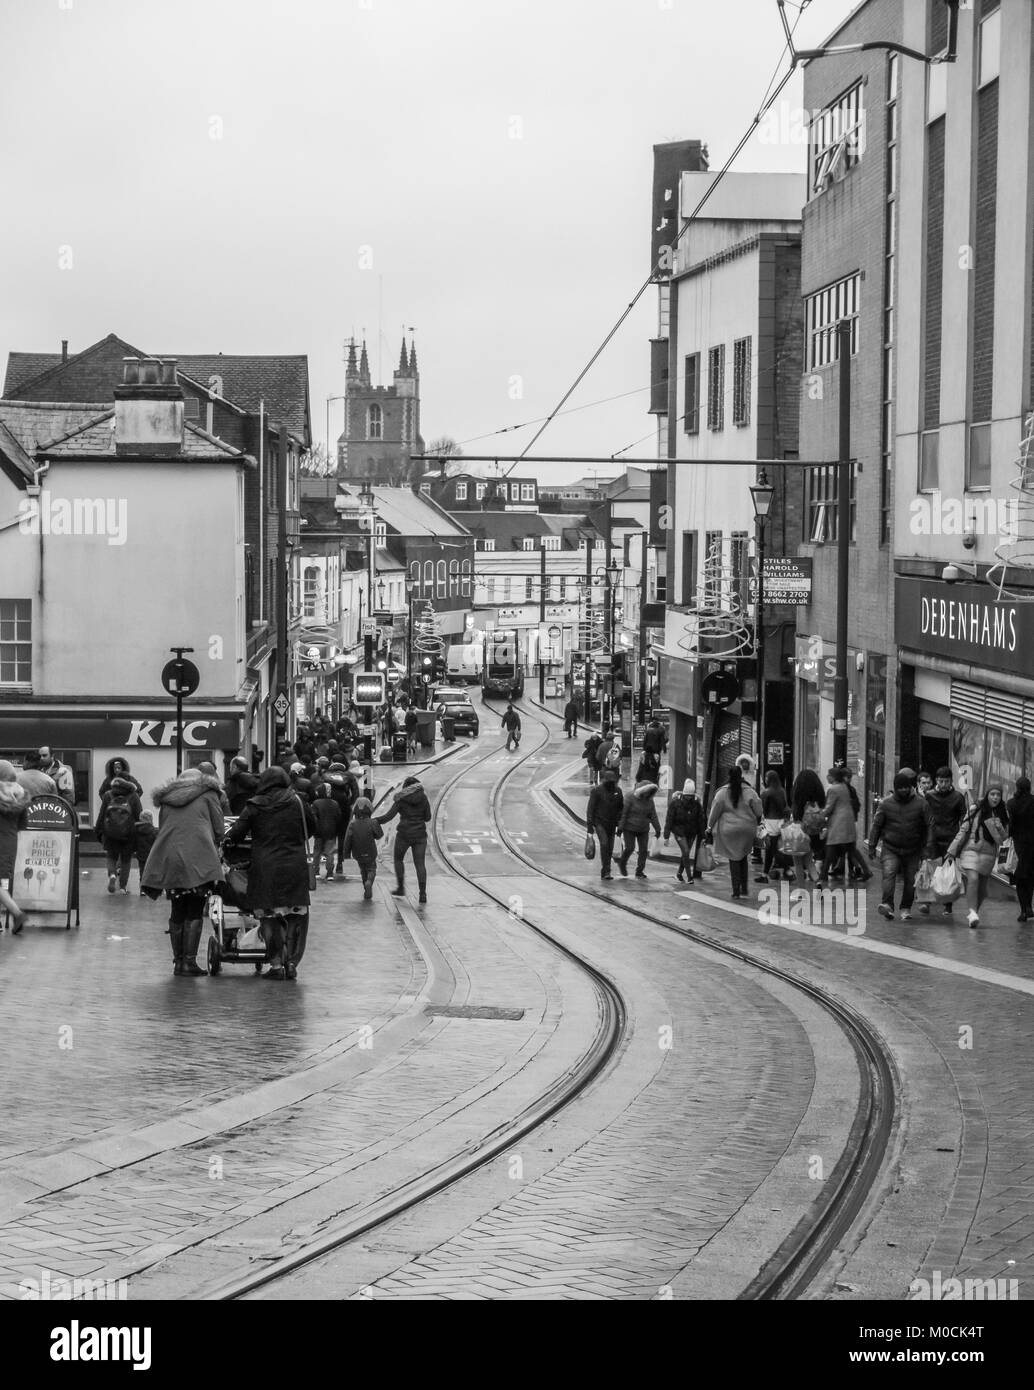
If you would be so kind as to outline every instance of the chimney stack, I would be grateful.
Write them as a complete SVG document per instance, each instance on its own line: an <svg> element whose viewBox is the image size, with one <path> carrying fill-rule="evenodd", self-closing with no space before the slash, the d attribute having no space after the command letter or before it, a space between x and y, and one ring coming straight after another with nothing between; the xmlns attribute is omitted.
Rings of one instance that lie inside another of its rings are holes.
<svg viewBox="0 0 1034 1390"><path fill-rule="evenodd" d="M176 377L176 359L166 359L125 357L123 361L123 380L115 389L115 445L117 454L153 455L158 457L177 455L182 451L184 427L184 396Z"/></svg>
<svg viewBox="0 0 1034 1390"><path fill-rule="evenodd" d="M61 340L61 352L62 364L66 363L68 359L68 340Z"/></svg>

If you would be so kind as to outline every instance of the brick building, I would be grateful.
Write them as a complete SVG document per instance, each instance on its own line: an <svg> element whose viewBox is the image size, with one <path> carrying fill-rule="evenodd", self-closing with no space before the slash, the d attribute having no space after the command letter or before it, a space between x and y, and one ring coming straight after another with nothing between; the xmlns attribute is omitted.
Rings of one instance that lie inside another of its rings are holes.
<svg viewBox="0 0 1034 1390"><path fill-rule="evenodd" d="M420 383L415 343L407 348L404 338L392 386L373 385L365 340L358 355L354 338L348 343L344 406L344 430L337 440L337 477L341 480L366 480L392 486L407 485L421 476L422 466L411 461L411 455L423 454L424 442L420 434Z"/></svg>

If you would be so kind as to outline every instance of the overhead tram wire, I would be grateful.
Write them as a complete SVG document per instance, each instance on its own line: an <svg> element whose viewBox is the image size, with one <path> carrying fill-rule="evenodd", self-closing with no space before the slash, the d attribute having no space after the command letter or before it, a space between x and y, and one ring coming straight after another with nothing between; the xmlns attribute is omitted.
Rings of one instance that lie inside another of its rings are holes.
<svg viewBox="0 0 1034 1390"><path fill-rule="evenodd" d="M791 65L773 90L770 79L768 92L750 125L741 138L674 238L669 249L674 249L693 223L712 194L724 178L766 114L795 73L798 61L792 46L792 35L807 5L802 3L792 29L788 29L783 51L790 54ZM531 449L556 417L609 345L649 287L656 282L656 275L661 266L660 259L557 405L503 476L508 476Z"/></svg>

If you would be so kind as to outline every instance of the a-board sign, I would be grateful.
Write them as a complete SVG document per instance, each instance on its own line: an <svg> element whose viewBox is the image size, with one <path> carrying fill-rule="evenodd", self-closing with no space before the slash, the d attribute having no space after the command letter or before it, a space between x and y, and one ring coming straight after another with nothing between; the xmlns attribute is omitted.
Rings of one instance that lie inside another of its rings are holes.
<svg viewBox="0 0 1034 1390"><path fill-rule="evenodd" d="M19 828L10 891L19 907L26 912L56 912L66 914L66 926L70 923L71 910L78 907L78 825L75 811L63 798L44 794L33 798L26 809L23 827Z"/></svg>

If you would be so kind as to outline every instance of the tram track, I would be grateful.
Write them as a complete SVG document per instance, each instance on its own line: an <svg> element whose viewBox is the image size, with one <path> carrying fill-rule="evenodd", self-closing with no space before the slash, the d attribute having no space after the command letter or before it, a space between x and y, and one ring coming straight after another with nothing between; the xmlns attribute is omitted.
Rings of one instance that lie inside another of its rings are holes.
<svg viewBox="0 0 1034 1390"><path fill-rule="evenodd" d="M737 1297L742 1301L788 1300L800 1297L816 1279L838 1244L858 1220L876 1186L889 1148L896 1112L897 1078L893 1060L878 1034L857 1011L822 988L743 949L673 923L656 914L568 880L541 866L505 829L502 802L510 779L550 742L550 728L540 716L521 705L522 718L540 729L544 737L518 755L489 789L490 829L498 844L523 867L585 897L621 909L644 922L734 960L801 992L833 1019L851 1044L859 1070L859 1099L846 1144L814 1204ZM493 1128L454 1156L328 1228L297 1250L202 1296L228 1302L268 1290L307 1265L331 1255L445 1192L579 1099L606 1069L620 1047L627 1025L627 1007L618 987L602 972L522 911L519 921L589 976L598 999L599 1021L592 1042L572 1070L510 1120ZM500 908L510 912L510 901L457 863L445 844L449 801L464 778L500 753L495 745L488 753L460 767L435 796L430 836L435 856L446 869Z"/></svg>
<svg viewBox="0 0 1034 1390"><path fill-rule="evenodd" d="M619 906L633 916L752 967L803 993L833 1018L847 1038L856 1056L861 1084L859 1102L844 1151L825 1184L814 1211L803 1218L739 1296L740 1301L789 1300L800 1296L813 1283L834 1249L862 1213L877 1182L890 1145L897 1110L898 1080L894 1059L878 1033L861 1014L824 989L745 950L684 927L623 901ZM592 899L614 906L614 898L607 893L570 882L535 863L515 842L506 838L508 850L537 872ZM546 729L548 743L549 727L541 717L521 704L521 715ZM552 792L554 799L583 831L585 826Z"/></svg>
<svg viewBox="0 0 1034 1390"><path fill-rule="evenodd" d="M511 1119L495 1127L446 1160L324 1230L321 1235L288 1255L201 1293L202 1300L231 1301L242 1299L285 1280L305 1266L335 1253L368 1233L396 1219L453 1186L546 1123L584 1094L610 1063L621 1044L627 1025L627 1006L619 990L607 976L547 931L521 914L520 922L590 978L598 1002L598 1023L590 1045L562 1079L545 1090ZM443 822L451 795L467 775L499 754L498 746L459 769L436 794L432 815L430 837L435 854L444 867L509 914L510 901L459 866L446 848ZM512 775L548 743L548 729L543 723L544 739L515 758L490 789L491 824L503 845L505 836L498 810L503 788Z"/></svg>

